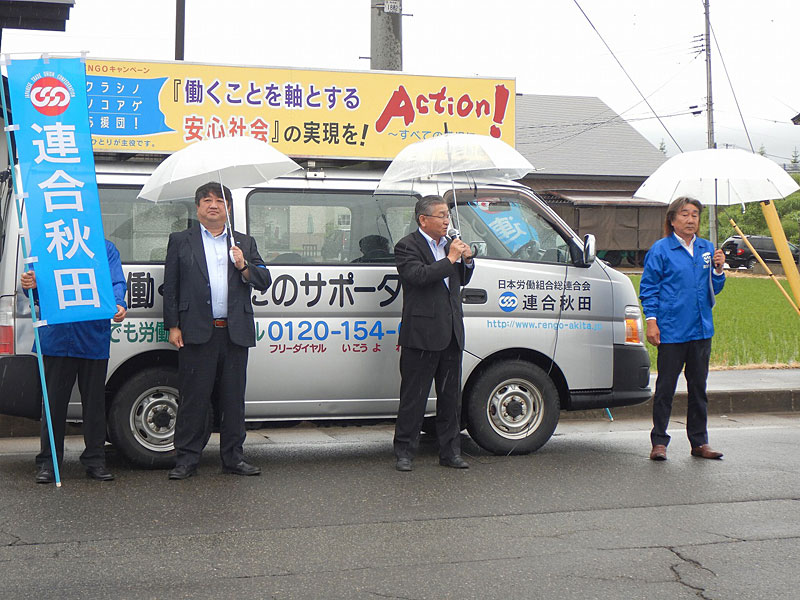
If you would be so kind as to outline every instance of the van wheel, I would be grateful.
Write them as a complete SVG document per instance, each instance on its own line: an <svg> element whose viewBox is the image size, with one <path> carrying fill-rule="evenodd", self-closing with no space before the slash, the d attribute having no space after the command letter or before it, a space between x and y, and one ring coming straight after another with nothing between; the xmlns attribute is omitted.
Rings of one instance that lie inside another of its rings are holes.
<svg viewBox="0 0 800 600"><path fill-rule="evenodd" d="M552 381L542 369L531 363L519 360L512 360L493 365L484 372L472 388L466 400L468 430L472 438L483 448L495 454L525 454L537 450L549 440L555 430L559 417L559 403L557 391Z"/></svg>
<svg viewBox="0 0 800 600"><path fill-rule="evenodd" d="M755 257L751 257L751 258L747 260L746 267L748 270L752 270L758 263L757 259Z"/></svg>
<svg viewBox="0 0 800 600"><path fill-rule="evenodd" d="M130 461L139 466L150 468L171 468L175 463L173 439L178 406L178 375L176 369L166 368L149 368L141 371L124 383L113 398L108 417L109 436L114 446L120 450Z"/></svg>

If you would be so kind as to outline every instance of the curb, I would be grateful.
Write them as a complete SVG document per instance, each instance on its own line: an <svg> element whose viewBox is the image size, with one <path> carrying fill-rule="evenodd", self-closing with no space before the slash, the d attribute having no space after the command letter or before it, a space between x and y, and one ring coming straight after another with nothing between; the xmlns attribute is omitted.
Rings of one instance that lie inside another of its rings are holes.
<svg viewBox="0 0 800 600"><path fill-rule="evenodd" d="M731 415L749 413L800 413L800 388L780 390L733 390L708 391L708 414L713 415ZM25 418L0 415L0 438L29 437L38 437L40 432L40 422ZM638 405L610 409L614 420L650 418L652 414L652 400ZM594 420L607 418L605 410L601 409L581 411L561 411L560 420ZM687 405L687 393L677 392L674 399L672 415L686 415ZM79 425L67 424L67 435L74 435L82 433Z"/></svg>
<svg viewBox="0 0 800 600"><path fill-rule="evenodd" d="M707 391L709 415L729 415L751 413L785 413L800 412L800 388L784 390L733 390ZM636 406L619 407L610 409L614 419L641 418L652 418L652 399ZM597 409L585 411L561 412L561 420L572 420L608 418L604 409ZM687 411L687 392L676 392L673 402L672 415L685 415Z"/></svg>

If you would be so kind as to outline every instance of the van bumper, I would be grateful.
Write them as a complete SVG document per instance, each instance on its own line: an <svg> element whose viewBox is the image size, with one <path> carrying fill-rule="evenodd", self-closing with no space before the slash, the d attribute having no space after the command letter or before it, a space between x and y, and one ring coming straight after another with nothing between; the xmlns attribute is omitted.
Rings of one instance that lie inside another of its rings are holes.
<svg viewBox="0 0 800 600"><path fill-rule="evenodd" d="M612 389L598 390L575 390L570 392L570 403L566 410L571 411L636 405L646 402L652 397L652 391L649 385L650 379L650 362L648 353L645 346L614 345L614 360Z"/></svg>
<svg viewBox="0 0 800 600"><path fill-rule="evenodd" d="M0 360L0 414L37 419L41 419L41 386L36 355L1 355Z"/></svg>

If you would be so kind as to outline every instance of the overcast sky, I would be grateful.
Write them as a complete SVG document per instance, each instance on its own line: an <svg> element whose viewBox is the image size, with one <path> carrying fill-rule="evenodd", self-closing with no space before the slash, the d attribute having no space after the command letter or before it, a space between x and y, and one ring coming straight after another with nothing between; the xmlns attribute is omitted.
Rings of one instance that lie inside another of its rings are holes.
<svg viewBox="0 0 800 600"><path fill-rule="evenodd" d="M626 118L656 146L664 139L670 154L678 151L579 9L579 4L684 150L706 148L706 115L687 115L690 106L706 107L706 65L695 37L704 33L703 0L576 0L497 0L403 0L403 68L407 73L429 75L514 77L518 93L597 96ZM797 66L800 53L797 0L711 0L711 19L719 49L712 44L716 142L750 148L731 91L732 86L756 151L762 146L776 162L789 162L795 147L800 148L800 128L789 120L800 112L800 77ZM328 69L369 70L370 41L370 0L187 0L185 60L193 62ZM92 58L173 60L175 3L171 0L76 0L64 34L5 29L2 41L2 52L61 52L88 51ZM731 78L728 82L720 55Z"/></svg>

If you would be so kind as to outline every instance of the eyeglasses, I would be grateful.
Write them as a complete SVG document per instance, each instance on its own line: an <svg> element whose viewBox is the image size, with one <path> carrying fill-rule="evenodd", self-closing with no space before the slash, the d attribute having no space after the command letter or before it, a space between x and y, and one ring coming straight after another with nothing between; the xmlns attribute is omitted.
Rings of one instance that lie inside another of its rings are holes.
<svg viewBox="0 0 800 600"><path fill-rule="evenodd" d="M431 218L443 219L450 220L450 215L431 215L425 214L421 216L423 216Z"/></svg>

